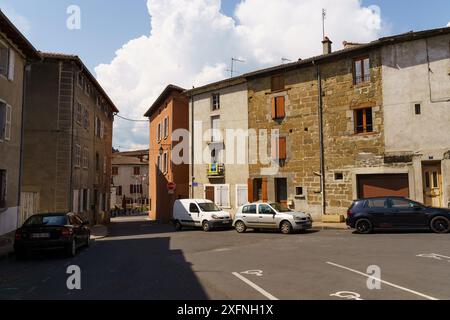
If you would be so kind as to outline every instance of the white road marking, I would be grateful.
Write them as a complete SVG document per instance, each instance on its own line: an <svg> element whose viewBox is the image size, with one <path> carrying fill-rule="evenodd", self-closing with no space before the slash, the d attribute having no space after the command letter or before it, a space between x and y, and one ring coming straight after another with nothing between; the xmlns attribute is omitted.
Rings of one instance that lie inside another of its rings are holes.
<svg viewBox="0 0 450 320"><path fill-rule="evenodd" d="M279 300L279 299L275 297L257 285L251 281L244 277L240 274L236 272L231 273L257 291L270 300Z"/></svg>
<svg viewBox="0 0 450 320"><path fill-rule="evenodd" d="M349 300L365 300L363 299L362 299L360 294L354 292L344 291L340 291L342 292L337 292L333 294L329 295L336 297Z"/></svg>
<svg viewBox="0 0 450 320"><path fill-rule="evenodd" d="M450 262L450 257L438 254L432 253L430 254L421 254L417 255L417 257L430 258L438 260Z"/></svg>
<svg viewBox="0 0 450 320"><path fill-rule="evenodd" d="M361 275L365 277L370 278L377 280L382 283L395 288L414 294L429 300L440 300L438 299L428 295L423 294L419 292L403 287L383 280L372 276L367 274L347 267L337 264L331 262L327 262L327 264L346 270L350 271L357 274Z"/></svg>
<svg viewBox="0 0 450 320"><path fill-rule="evenodd" d="M263 271L261 270L247 270L249 271L241 272L241 274L242 274L255 275L253 276L262 277L263 275Z"/></svg>

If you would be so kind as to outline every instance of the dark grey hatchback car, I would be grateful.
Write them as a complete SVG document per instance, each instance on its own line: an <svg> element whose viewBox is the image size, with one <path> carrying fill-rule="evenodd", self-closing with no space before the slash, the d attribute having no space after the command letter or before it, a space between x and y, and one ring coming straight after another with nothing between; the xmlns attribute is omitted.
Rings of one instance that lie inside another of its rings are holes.
<svg viewBox="0 0 450 320"><path fill-rule="evenodd" d="M450 230L450 209L428 207L420 203L401 197L381 197L377 198L371 198L355 200L348 210L346 223L351 228L362 234L367 234L377 230L386 230L390 229L403 230L431 230L436 233L448 233Z"/></svg>

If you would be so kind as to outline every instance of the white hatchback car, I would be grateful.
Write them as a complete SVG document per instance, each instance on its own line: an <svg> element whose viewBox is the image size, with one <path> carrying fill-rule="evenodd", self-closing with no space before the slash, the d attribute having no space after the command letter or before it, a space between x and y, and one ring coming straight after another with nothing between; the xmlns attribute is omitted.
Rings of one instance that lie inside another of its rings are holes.
<svg viewBox="0 0 450 320"><path fill-rule="evenodd" d="M200 227L205 231L210 231L211 229L222 228L231 228L233 222L229 213L224 211L211 201L206 199L185 199L181 200L176 200L173 209L173 222L177 231L179 231L184 227Z"/></svg>
<svg viewBox="0 0 450 320"><path fill-rule="evenodd" d="M312 228L312 219L310 215L302 212L296 212L278 203L265 203L259 202L246 205L239 208L233 223L233 225L238 233L244 233L249 227L255 230L266 229L278 229L284 234L289 234L295 231L307 230Z"/></svg>

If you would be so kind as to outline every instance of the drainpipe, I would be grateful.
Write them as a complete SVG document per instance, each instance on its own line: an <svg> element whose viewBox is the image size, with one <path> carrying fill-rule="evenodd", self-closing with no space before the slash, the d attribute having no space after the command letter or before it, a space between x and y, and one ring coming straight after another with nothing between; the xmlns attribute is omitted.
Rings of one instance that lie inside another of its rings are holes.
<svg viewBox="0 0 450 320"><path fill-rule="evenodd" d="M16 228L17 230L20 226L19 224L20 216L21 202L22 180L23 163L24 135L25 108L26 104L25 100L26 96L27 85L26 87L28 76L27 78L28 71L31 67L32 63L26 61L23 68L22 91L22 101L21 124L21 132L20 145L19 168L18 194L18 206Z"/></svg>
<svg viewBox="0 0 450 320"><path fill-rule="evenodd" d="M319 127L320 154L320 167L321 189L321 199L322 215L326 215L326 187L325 189L326 183L325 166L324 143L324 137L323 114L323 108L322 85L322 80L321 75L320 66L313 61L313 65L316 65L317 74L318 90L318 105Z"/></svg>
<svg viewBox="0 0 450 320"><path fill-rule="evenodd" d="M194 198L194 178L195 180L194 173L194 154L195 156L194 147L194 97L195 96L191 95L191 198Z"/></svg>

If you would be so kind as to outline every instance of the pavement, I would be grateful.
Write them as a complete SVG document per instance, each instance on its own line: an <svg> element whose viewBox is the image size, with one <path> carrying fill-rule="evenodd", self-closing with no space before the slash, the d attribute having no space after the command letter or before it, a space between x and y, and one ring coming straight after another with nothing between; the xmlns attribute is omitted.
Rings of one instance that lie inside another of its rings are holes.
<svg viewBox="0 0 450 320"><path fill-rule="evenodd" d="M91 240L98 240L107 237L108 233L108 227L104 225L96 225L92 227L91 228Z"/></svg>
<svg viewBox="0 0 450 320"><path fill-rule="evenodd" d="M173 227L154 224L144 218L113 218L107 237L95 241L89 248L81 249L76 257L68 259L57 253L32 257L24 261L5 259L0 262L0 299L94 299L203 300L207 299L242 300L280 299L289 300L347 300L351 299L374 300L417 300L450 299L450 279L449 275L450 259L449 235L441 235L425 232L396 232L361 235L345 229L333 230L317 228L306 232L289 235L283 235L278 232L248 232L240 234L233 230L206 232L195 230L174 231ZM81 273L81 290L71 290L66 287L68 266L79 266Z"/></svg>

